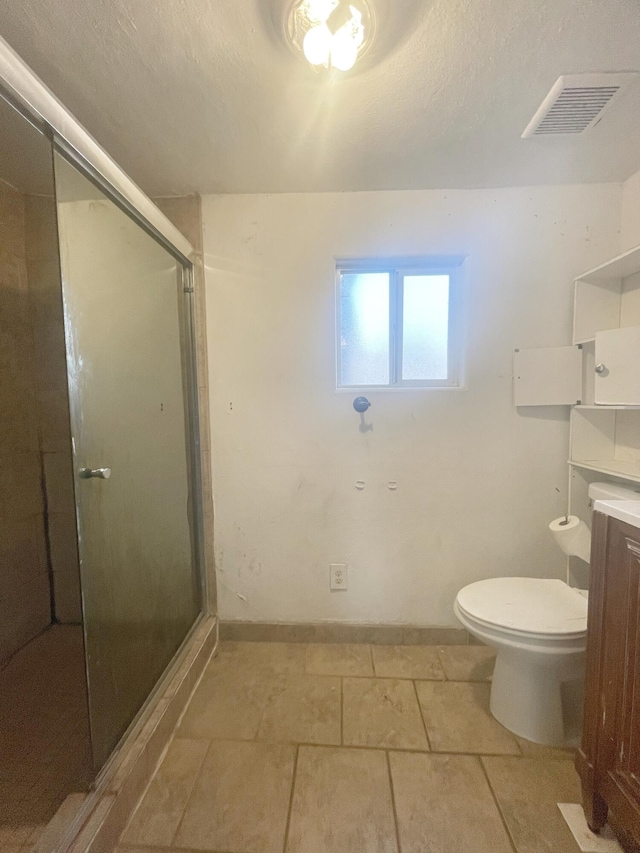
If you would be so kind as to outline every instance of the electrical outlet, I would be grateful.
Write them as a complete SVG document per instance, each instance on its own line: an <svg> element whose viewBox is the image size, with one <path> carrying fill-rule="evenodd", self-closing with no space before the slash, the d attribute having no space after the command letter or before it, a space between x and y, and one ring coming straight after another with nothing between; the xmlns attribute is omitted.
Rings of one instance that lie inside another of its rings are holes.
<svg viewBox="0 0 640 853"><path fill-rule="evenodd" d="M348 587L347 564L330 564L330 590L346 590Z"/></svg>

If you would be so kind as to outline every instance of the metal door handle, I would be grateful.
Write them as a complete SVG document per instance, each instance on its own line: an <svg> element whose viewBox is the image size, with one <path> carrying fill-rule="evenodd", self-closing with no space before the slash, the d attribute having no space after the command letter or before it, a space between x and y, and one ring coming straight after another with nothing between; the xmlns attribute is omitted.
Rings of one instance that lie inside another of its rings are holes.
<svg viewBox="0 0 640 853"><path fill-rule="evenodd" d="M596 364L594 369L597 374L601 374L605 373L606 369L606 367L603 363L599 363L597 364Z"/></svg>
<svg viewBox="0 0 640 853"><path fill-rule="evenodd" d="M107 467L105 468L99 468L95 469L85 468L81 468L79 472L79 476L84 479L96 478L103 479L109 479L111 476L111 469Z"/></svg>

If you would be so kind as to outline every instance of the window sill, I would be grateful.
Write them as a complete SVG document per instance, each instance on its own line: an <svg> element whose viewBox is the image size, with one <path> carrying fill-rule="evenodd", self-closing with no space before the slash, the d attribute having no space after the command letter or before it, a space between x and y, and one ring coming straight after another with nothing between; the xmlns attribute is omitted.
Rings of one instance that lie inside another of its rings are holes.
<svg viewBox="0 0 640 853"><path fill-rule="evenodd" d="M372 393L381 393L390 392L394 393L401 392L426 392L443 391L447 392L454 391L467 391L466 385L448 385L446 386L346 386L335 388L335 392L339 394L348 393L363 394Z"/></svg>

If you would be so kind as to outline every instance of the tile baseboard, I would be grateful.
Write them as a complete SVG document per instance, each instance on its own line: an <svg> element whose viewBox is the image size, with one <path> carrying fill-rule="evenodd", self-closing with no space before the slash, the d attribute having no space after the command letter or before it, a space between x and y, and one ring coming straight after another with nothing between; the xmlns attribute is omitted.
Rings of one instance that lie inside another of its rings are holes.
<svg viewBox="0 0 640 853"><path fill-rule="evenodd" d="M340 623L277 623L234 621L223 622L219 626L220 640L254 642L325 643L358 643L378 645L466 645L473 641L465 629L453 627L423 626L371 625Z"/></svg>

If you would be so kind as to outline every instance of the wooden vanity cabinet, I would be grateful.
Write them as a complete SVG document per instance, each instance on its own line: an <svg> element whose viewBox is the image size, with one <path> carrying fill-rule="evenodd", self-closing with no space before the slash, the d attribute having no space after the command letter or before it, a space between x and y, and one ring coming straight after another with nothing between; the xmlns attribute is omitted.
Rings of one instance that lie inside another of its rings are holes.
<svg viewBox="0 0 640 853"><path fill-rule="evenodd" d="M585 710L582 747L577 756L576 765L582 784L583 807L591 830L598 831L608 820L626 851L640 851L640 529L598 512L593 512L593 524L586 665Z"/></svg>

